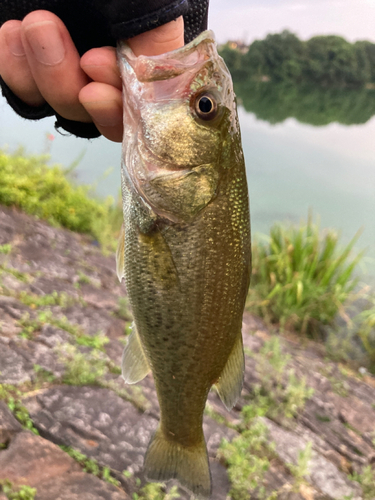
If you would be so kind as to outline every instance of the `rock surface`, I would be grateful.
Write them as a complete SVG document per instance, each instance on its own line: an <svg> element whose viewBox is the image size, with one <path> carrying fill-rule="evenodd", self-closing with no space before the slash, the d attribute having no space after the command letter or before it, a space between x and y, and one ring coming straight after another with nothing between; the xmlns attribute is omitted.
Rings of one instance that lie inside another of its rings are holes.
<svg viewBox="0 0 375 500"><path fill-rule="evenodd" d="M130 499L135 491L144 497L142 467L144 454L159 417L159 408L151 375L135 386L125 386L119 374L119 369L126 331L131 319L123 286L118 283L113 256L105 256L85 238L64 230L54 228L17 211L0 207L0 481L9 479L15 486L28 485L37 488L36 500L58 499L65 500ZM245 314L243 327L246 356L245 382L242 397L232 412L227 413L214 390L209 395L204 427L213 480L213 500L239 499L239 481L234 475L248 474L246 467L234 470L220 447L222 441L240 443L255 422L262 422L268 445L256 453L268 460L267 471L260 472L256 487L244 486L249 498L266 498L259 488L262 483L267 494L285 500L370 499L375 487L375 380L369 375L363 376L327 360L323 348L311 342L301 342L292 336L275 338L260 320ZM373 467L374 489L363 487L348 477L354 472L359 479L366 467ZM83 471L84 461L74 459L57 445L63 445L95 461L90 473ZM32 425L39 431L40 437L23 429ZM1 252L1 245L11 244L11 252ZM104 480L109 474L116 486ZM181 498L190 498L181 489ZM245 448L253 445L250 439Z"/></svg>

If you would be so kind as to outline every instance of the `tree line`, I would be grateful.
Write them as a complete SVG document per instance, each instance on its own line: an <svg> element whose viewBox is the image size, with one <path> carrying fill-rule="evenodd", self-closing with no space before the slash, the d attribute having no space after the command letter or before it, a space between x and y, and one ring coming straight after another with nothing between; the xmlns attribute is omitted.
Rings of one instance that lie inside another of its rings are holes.
<svg viewBox="0 0 375 500"><path fill-rule="evenodd" d="M295 84L310 83L326 87L359 87L369 84L375 83L375 44L368 41L359 41L351 43L339 36L316 36L306 41L301 40L291 32L285 30L279 34L270 34L263 40L256 40L249 47L247 51L241 51L232 47L233 44L227 43L220 48L220 53L226 62L235 80L244 80L282 82L290 82Z"/></svg>
<svg viewBox="0 0 375 500"><path fill-rule="evenodd" d="M323 126L333 122L341 123L345 125L364 124L375 115L375 90L330 87L324 89L316 85L307 84L291 85L283 83L261 83L243 80L242 81L234 80L234 86L238 101L246 111L253 113L259 119L275 124L292 117L300 122L316 126Z"/></svg>

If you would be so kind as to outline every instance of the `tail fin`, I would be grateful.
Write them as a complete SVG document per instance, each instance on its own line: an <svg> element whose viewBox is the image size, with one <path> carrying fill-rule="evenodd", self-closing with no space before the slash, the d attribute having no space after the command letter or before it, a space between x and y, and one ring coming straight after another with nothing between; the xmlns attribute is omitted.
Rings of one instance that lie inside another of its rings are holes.
<svg viewBox="0 0 375 500"><path fill-rule="evenodd" d="M185 447L174 441L167 440L159 426L149 444L145 459L144 470L147 479L151 481L166 481L172 479L177 479L183 487L187 488L198 498L202 500L206 500L210 498L211 492L211 477L206 446L203 435L201 443L193 447Z"/></svg>

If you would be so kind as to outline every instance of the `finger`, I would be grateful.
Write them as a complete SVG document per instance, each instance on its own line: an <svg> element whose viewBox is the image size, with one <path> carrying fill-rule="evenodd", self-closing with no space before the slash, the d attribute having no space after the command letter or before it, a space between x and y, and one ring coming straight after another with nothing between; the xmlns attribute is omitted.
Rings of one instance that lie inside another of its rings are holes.
<svg viewBox="0 0 375 500"><path fill-rule="evenodd" d="M28 14L22 22L22 39L30 69L40 93L56 112L65 118L78 121L88 122L92 120L79 101L78 96L81 89L89 82L89 78L80 67L80 57L64 24L57 16L50 12L40 10Z"/></svg>
<svg viewBox="0 0 375 500"><path fill-rule="evenodd" d="M81 103L89 114L100 132L106 138L115 142L121 142L123 133L122 110L122 95L120 90L110 85L103 83L91 82L80 91L79 98Z"/></svg>
<svg viewBox="0 0 375 500"><path fill-rule="evenodd" d="M12 20L4 23L0 29L0 74L4 81L17 97L18 97L27 104L34 106L42 105L45 101L38 88L35 82L27 61L26 55L21 38L21 21Z"/></svg>
<svg viewBox="0 0 375 500"><path fill-rule="evenodd" d="M103 47L101 48L95 48L90 50L83 55L80 62L81 67L90 78L96 82L105 83L121 90L122 84L119 70L116 58L116 49L113 47Z"/></svg>
<svg viewBox="0 0 375 500"><path fill-rule="evenodd" d="M175 20L160 26L152 30L140 34L128 40L128 43L133 52L136 56L143 55L149 56L158 55L180 48L184 45L184 22L182 16Z"/></svg>

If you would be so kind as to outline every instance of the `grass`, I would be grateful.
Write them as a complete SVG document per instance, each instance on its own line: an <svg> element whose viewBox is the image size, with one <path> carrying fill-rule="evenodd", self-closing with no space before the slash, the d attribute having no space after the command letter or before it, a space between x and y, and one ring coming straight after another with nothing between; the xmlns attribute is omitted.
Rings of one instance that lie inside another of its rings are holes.
<svg viewBox="0 0 375 500"><path fill-rule="evenodd" d="M21 302L33 309L40 307L44 307L57 305L63 308L65 308L72 304L76 303L76 300L68 295L67 293L54 291L50 294L39 295L31 294L23 290L19 293L18 297Z"/></svg>
<svg viewBox="0 0 375 500"><path fill-rule="evenodd" d="M273 336L271 339L265 342L260 352L261 356L257 364L261 383L253 386L253 392L249 404L245 406L242 411L245 420L248 421L257 416L265 416L277 420L281 418L292 419L303 409L307 400L312 397L314 392L312 388L308 388L304 377L297 378L292 369L286 369L291 357L282 352L279 337Z"/></svg>
<svg viewBox="0 0 375 500"><path fill-rule="evenodd" d="M253 246L253 263L252 282L246 306L250 311L262 316L271 323L280 325L281 329L291 329L320 339L320 325L330 324L342 306L347 301L357 282L353 278L353 272L362 255L351 257L353 247L357 241L359 234L355 236L345 248L340 249L338 233L333 230L320 231L319 226L313 222L310 215L307 221L298 227L286 227L276 223L271 229L269 237L255 242Z"/></svg>
<svg viewBox="0 0 375 500"><path fill-rule="evenodd" d="M224 461L227 467L227 471L232 487L229 494L232 500L246 500L250 499L249 492L257 491L257 498L261 499L266 498L266 492L263 484L264 476L270 465L270 458L272 449L268 442L266 425L258 420L252 422L249 427L233 440L230 442L224 439L218 451L218 458Z"/></svg>
<svg viewBox="0 0 375 500"><path fill-rule="evenodd" d="M0 254L2 254L6 255L10 254L12 249L12 245L10 244L2 244L4 245L0 245Z"/></svg>
<svg viewBox="0 0 375 500"><path fill-rule="evenodd" d="M148 483L137 493L133 493L132 500L176 500L180 498L178 491L178 487L174 486L167 492L165 492L165 485L158 483Z"/></svg>
<svg viewBox="0 0 375 500"><path fill-rule="evenodd" d="M311 460L312 456L312 443L310 440L307 444L305 449L299 451L297 459L297 465L291 464L287 464L287 465L295 480L293 487L294 491L299 492L301 485L305 483L307 478L309 475L309 464Z"/></svg>
<svg viewBox="0 0 375 500"><path fill-rule="evenodd" d="M18 421L20 422L24 429L29 430L38 436L39 434L38 430L35 427L27 409L22 404L20 400L22 393L14 386L6 384L0 384L0 400L4 400L10 410Z"/></svg>
<svg viewBox="0 0 375 500"><path fill-rule="evenodd" d="M22 338L32 339L35 332L40 331L44 324L50 324L59 328L69 333L74 337L77 344L100 350L104 350L104 346L110 341L101 331L94 335L90 335L84 334L82 330L79 326L72 323L64 316L56 318L51 310L42 310L44 311L39 311L35 319L30 319L30 315L27 313L17 322L23 328L19 334ZM43 295L40 299L32 299L37 304L41 305L45 300ZM54 300L54 296L52 296L52 300Z"/></svg>
<svg viewBox="0 0 375 500"><path fill-rule="evenodd" d="M82 466L84 471L94 475L98 477L115 486L120 486L120 482L112 476L109 468L100 466L96 460L88 458L87 456L72 447L68 446L61 445L60 448L70 456Z"/></svg>
<svg viewBox="0 0 375 500"><path fill-rule="evenodd" d="M357 482L361 485L363 494L363 500L373 500L375 497L375 469L371 465L367 465L363 470L361 474L355 473L350 477L350 479Z"/></svg>
<svg viewBox="0 0 375 500"><path fill-rule="evenodd" d="M68 171L59 165L48 166L48 155L40 156L26 156L23 150L20 149L11 155L0 149L0 204L18 207L27 213L46 220L52 225L65 227L71 230L90 235L104 247L115 249L114 233L120 229L122 218L121 205L114 205L114 200L110 197L103 201L93 198L90 186L75 186L68 176Z"/></svg>
<svg viewBox="0 0 375 500"><path fill-rule="evenodd" d="M66 365L66 370L63 379L63 383L70 385L100 385L100 379L108 373L109 369L107 365L107 361L99 350L94 350L90 353L81 353L75 346L65 345L64 350L61 350L59 354L60 360Z"/></svg>
<svg viewBox="0 0 375 500"><path fill-rule="evenodd" d="M278 498L278 492L269 493L266 489L265 475L269 468L271 461L275 456L273 444L269 442L267 429L266 425L262 422L261 417L266 417L276 420L288 418L293 419L304 406L307 399L312 396L314 390L307 388L304 378L298 379L292 371L287 369L290 357L282 353L279 336L274 336L264 343L257 366L261 383L258 387L254 387L251 399L247 405L243 406L241 413L241 422L237 428L239 435L231 442L224 440L219 448L218 457L225 463L232 486L229 497L233 500L247 500L251 498L250 493L261 499L271 500ZM310 455L308 449L301 455L294 471L296 488L302 482Z"/></svg>
<svg viewBox="0 0 375 500"><path fill-rule="evenodd" d="M37 490L26 485L15 486L8 480L2 480L0 483L0 493L3 492L7 499L12 500L34 500Z"/></svg>

